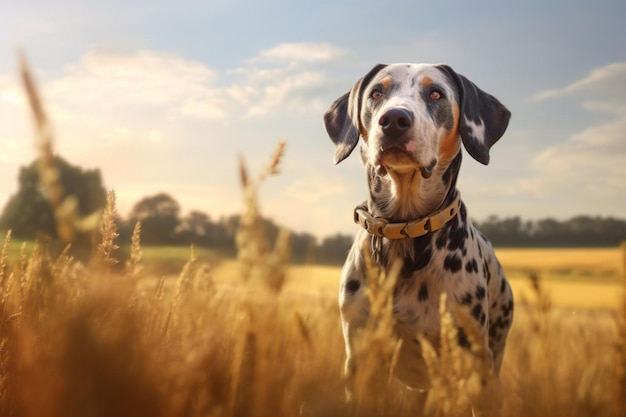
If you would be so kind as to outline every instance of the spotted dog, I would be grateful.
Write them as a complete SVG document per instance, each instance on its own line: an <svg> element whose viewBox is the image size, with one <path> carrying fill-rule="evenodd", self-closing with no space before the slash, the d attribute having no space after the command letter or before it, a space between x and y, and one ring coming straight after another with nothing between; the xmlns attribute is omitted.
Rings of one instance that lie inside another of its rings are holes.
<svg viewBox="0 0 626 417"><path fill-rule="evenodd" d="M364 256L371 256L378 266L388 271L395 260L401 259L402 264L394 293L394 313L397 334L404 340L396 369L397 376L408 385L418 388L428 388L429 384L416 335L421 333L436 347L440 343L439 295L446 292L448 306L454 304L466 307L481 330L491 352L495 372L499 373L507 336L513 317L513 299L510 286L487 238L472 225L456 185L462 157L461 142L472 157L483 164L488 164L490 147L502 136L508 125L510 113L498 100L446 65L416 64L381 65L375 67L355 84L350 91L335 101L323 117L327 133L336 146L335 164L347 158L359 143L362 162L366 171L369 199L354 211L355 221L361 225L343 268L339 299L347 354L346 371L350 376L356 366L353 351L354 336L366 323L369 306L365 291L365 271ZM460 328L459 343L467 347L467 338ZM369 245L372 251L363 251Z"/></svg>

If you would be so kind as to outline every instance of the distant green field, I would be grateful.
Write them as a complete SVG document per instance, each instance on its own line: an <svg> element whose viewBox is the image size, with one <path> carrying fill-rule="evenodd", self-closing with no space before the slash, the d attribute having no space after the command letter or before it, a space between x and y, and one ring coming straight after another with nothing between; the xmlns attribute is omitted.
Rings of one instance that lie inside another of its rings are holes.
<svg viewBox="0 0 626 417"><path fill-rule="evenodd" d="M152 270L159 269L163 272L178 271L190 257L191 253L191 246L141 246L142 262L146 268ZM10 263L18 261L23 245L26 256L31 256L36 243L31 240L12 239L9 246L8 259ZM199 260L211 263L215 262L219 259L228 258L224 253L210 249L196 247L194 248L196 256ZM114 257L122 262L127 258L129 251L129 245L123 245L113 253ZM56 257L64 248L57 244L51 244L50 251L51 256ZM4 240L4 233L1 239Z"/></svg>

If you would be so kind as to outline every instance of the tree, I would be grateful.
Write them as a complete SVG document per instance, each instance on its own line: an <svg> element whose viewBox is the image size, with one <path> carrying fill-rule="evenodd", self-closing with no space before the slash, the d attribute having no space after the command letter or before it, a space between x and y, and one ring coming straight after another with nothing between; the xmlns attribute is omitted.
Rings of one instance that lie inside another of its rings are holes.
<svg viewBox="0 0 626 417"><path fill-rule="evenodd" d="M348 235L336 234L336 235L324 238L319 248L320 256L320 261L326 263L343 263L352 245L354 238Z"/></svg>
<svg viewBox="0 0 626 417"><path fill-rule="evenodd" d="M170 244L174 242L176 228L179 226L180 220L179 219L180 207L177 201L167 194L161 193L150 197L146 197L136 203L129 217L130 224L134 225L137 221L141 222L142 237L141 238L142 243L160 245Z"/></svg>
<svg viewBox="0 0 626 417"><path fill-rule="evenodd" d="M198 211L192 211L182 219L176 231L178 242L186 244L193 243L197 245L208 246L214 246L220 235L219 226L211 221L209 216L205 213Z"/></svg>
<svg viewBox="0 0 626 417"><path fill-rule="evenodd" d="M495 215L491 215L485 222L476 224L481 232L496 246L526 246L529 241L529 235L532 224L528 222L523 222L519 216L501 219Z"/></svg>
<svg viewBox="0 0 626 417"><path fill-rule="evenodd" d="M0 217L0 229L11 229L14 236L22 238L34 238L37 233L44 233L52 237L57 237L53 213L48 201L40 189L39 174L36 160L28 166L21 167L18 178L19 188L16 194L10 197ZM103 208L106 201L106 193L102 183L101 173L98 169L86 170L70 164L61 157L55 157L54 161L58 169L65 196L73 195L77 198L79 215L85 216Z"/></svg>
<svg viewBox="0 0 626 417"><path fill-rule="evenodd" d="M315 236L309 233L292 233L291 236L292 258L297 261L308 263L315 263L317 260L317 245Z"/></svg>

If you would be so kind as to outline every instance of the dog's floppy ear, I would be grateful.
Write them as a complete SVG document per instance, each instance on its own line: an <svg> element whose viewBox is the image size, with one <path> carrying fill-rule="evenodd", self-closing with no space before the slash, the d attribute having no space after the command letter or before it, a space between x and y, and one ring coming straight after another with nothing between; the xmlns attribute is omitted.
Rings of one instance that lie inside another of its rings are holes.
<svg viewBox="0 0 626 417"><path fill-rule="evenodd" d="M446 65L440 65L441 69L453 79L457 86L459 94L460 113L459 118L459 134L468 153L475 159L485 165L489 163L489 151L492 145L496 143L504 133L508 125L511 114L509 110L494 97L483 91L461 74L456 73L452 68Z"/></svg>
<svg viewBox="0 0 626 417"><path fill-rule="evenodd" d="M337 99L324 114L324 122L327 133L336 146L334 162L336 164L348 157L356 146L360 137L359 126L360 122L359 117L361 106L361 95L366 86L377 73L387 65L379 64L373 68L370 72L356 83L349 92Z"/></svg>

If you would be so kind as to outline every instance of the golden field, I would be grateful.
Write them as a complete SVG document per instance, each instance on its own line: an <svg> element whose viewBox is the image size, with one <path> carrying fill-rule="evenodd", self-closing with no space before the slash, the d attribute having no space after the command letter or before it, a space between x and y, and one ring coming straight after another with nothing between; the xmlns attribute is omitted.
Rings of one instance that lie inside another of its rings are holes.
<svg viewBox="0 0 626 417"><path fill-rule="evenodd" d="M539 279L513 278L518 304L499 383L490 372L478 343L469 352L457 346L456 328L443 322L440 352L425 356L434 388L426 395L408 390L389 376L396 364L389 288L380 280L372 294L373 318L363 337L360 354L366 360L357 373L351 403L345 400L342 370L344 355L336 296L339 267L288 265L288 239L273 246L259 235L253 214L247 213L252 220L242 227L238 261L213 259L211 263L193 249L178 276L158 275L143 266L139 228L135 232L129 261L121 270L112 268L115 262L114 226L104 218L100 229L103 236L97 252L88 264L79 263L66 253L53 258L40 243L10 261L8 255L10 234L0 255L0 416L89 416L93 415L208 416L470 416L472 407L483 415L524 416L622 416L624 411L623 395L626 388L626 308L620 307L624 289L620 280ZM463 323L463 316L441 311L452 322ZM623 253L616 249L598 252L611 257ZM539 264L522 264L542 275ZM557 251L567 260L566 251Z"/></svg>
<svg viewBox="0 0 626 417"><path fill-rule="evenodd" d="M533 301L535 295L528 275L535 272L540 277L545 292L549 294L554 305L564 307L607 308L619 309L623 296L622 273L623 263L620 248L541 248L535 249L497 248L496 253L511 283L518 303L525 300ZM289 267L285 290L303 293L312 293L334 297L338 290L341 268L333 266L311 265L293 265ZM228 282L236 279L238 270L237 262L233 260L218 260L213 270L213 278L219 282Z"/></svg>

